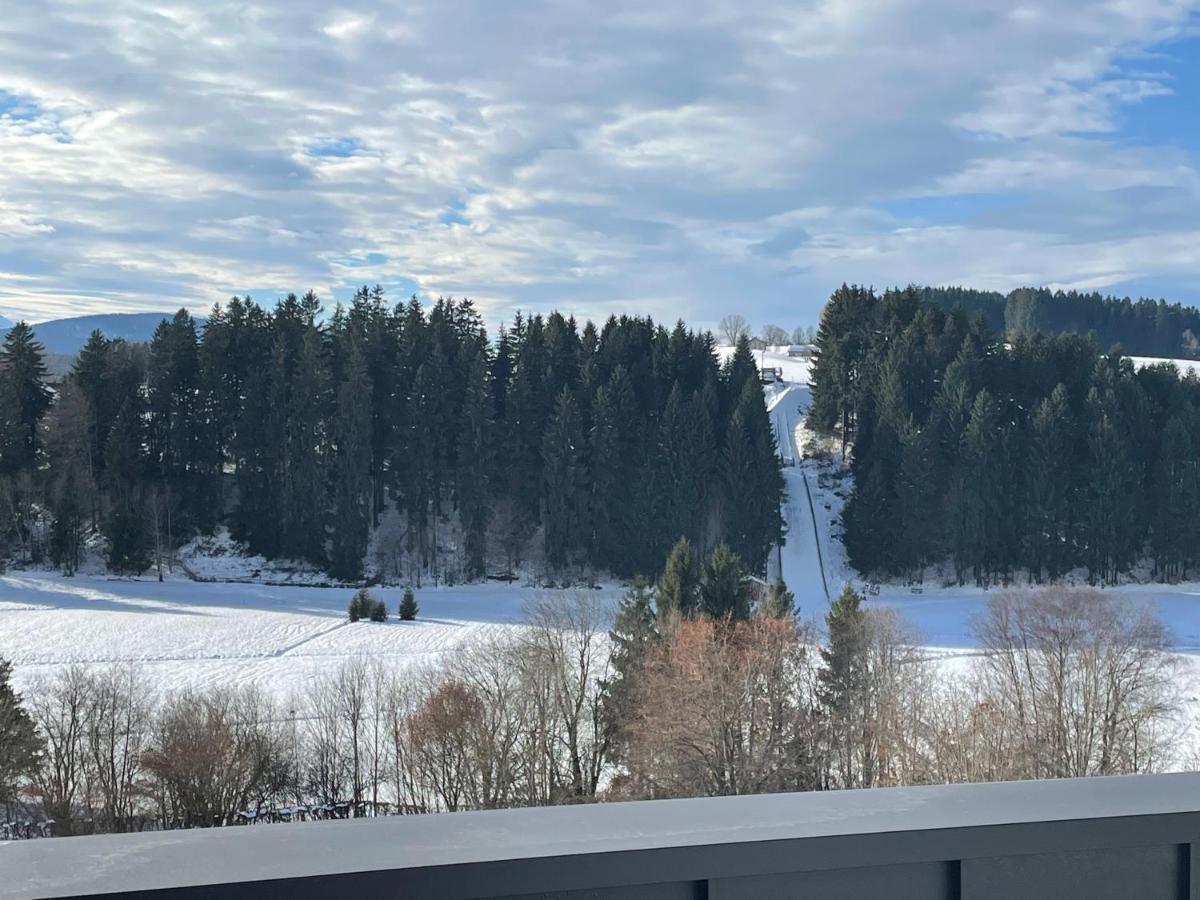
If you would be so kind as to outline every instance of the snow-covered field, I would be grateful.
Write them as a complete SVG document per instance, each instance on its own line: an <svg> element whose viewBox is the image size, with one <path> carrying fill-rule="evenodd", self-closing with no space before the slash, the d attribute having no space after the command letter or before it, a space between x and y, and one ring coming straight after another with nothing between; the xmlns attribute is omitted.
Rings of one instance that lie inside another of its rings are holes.
<svg viewBox="0 0 1200 900"><path fill-rule="evenodd" d="M200 583L183 580L116 580L99 577L66 578L43 574L0 577L0 656L12 661L18 687L72 665L134 661L144 668L152 681L165 689L206 686L255 684L280 696L302 689L307 681L336 667L341 659L361 655L379 659L397 668L432 660L497 631L519 627L523 605L539 591L518 586L484 584L416 591L421 610L417 622L402 622L394 615L401 595L399 589L376 589L392 615L387 623L347 622L346 610L351 589Z"/></svg>

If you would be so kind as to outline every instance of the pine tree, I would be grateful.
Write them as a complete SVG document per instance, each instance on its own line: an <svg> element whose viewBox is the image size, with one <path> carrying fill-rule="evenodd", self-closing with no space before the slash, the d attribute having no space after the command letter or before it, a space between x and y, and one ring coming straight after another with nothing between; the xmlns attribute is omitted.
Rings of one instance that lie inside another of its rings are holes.
<svg viewBox="0 0 1200 900"><path fill-rule="evenodd" d="M406 587L401 601L398 608L398 615L402 621L414 621L419 613L419 607L411 587Z"/></svg>
<svg viewBox="0 0 1200 900"><path fill-rule="evenodd" d="M846 783L853 783L858 774L855 759L859 745L857 738L868 725L864 700L868 685L867 656L869 637L867 618L861 606L862 598L848 584L832 602L826 616L827 642L820 650L822 664L817 673L817 695L829 723L834 765Z"/></svg>
<svg viewBox="0 0 1200 900"><path fill-rule="evenodd" d="M330 571L333 576L344 581L353 581L361 578L372 518L371 455L371 420L370 407L371 387L364 359L356 339L351 339L342 382L338 389L334 423L333 474L333 503L330 551Z"/></svg>
<svg viewBox="0 0 1200 900"><path fill-rule="evenodd" d="M35 339L33 330L24 322L19 322L9 330L0 349L0 474L11 475L34 468L41 446L39 426L51 403L52 394L47 384L44 347Z"/></svg>
<svg viewBox="0 0 1200 900"><path fill-rule="evenodd" d="M152 546L151 513L144 485L145 465L144 440L141 418L132 402L127 401L115 419L105 446L106 470L105 479L109 500L109 509L103 529L108 543L106 559L109 569L121 574L137 575L150 567Z"/></svg>
<svg viewBox="0 0 1200 900"><path fill-rule="evenodd" d="M1073 556L1071 541L1073 537L1073 470L1079 457L1075 447L1075 427L1065 386L1060 382L1050 395L1039 404L1030 423L1030 440L1023 473L1025 525L1023 531L1023 553L1026 564L1035 579L1040 580L1044 572L1052 581L1063 574Z"/></svg>
<svg viewBox="0 0 1200 900"><path fill-rule="evenodd" d="M492 426L491 411L493 402L488 389L488 359L481 349L475 355L469 367L461 421L462 425L455 481L455 493L464 536L467 575L473 579L485 575L486 535L490 512Z"/></svg>
<svg viewBox="0 0 1200 900"><path fill-rule="evenodd" d="M1005 428L999 406L988 391L982 389L975 399L963 441L963 463L967 471L973 473L969 489L962 501L965 505L963 533L959 537L956 553L962 564L970 566L977 583L986 584L997 574L1003 572L1010 560L1009 543L1012 527L1010 508L1013 487Z"/></svg>
<svg viewBox="0 0 1200 900"><path fill-rule="evenodd" d="M750 595L740 558L727 546L722 544L715 547L704 568L699 591L701 607L706 615L716 619L746 620L750 615Z"/></svg>
<svg viewBox="0 0 1200 900"><path fill-rule="evenodd" d="M677 615L683 618L691 618L696 613L700 597L700 565L692 546L686 538L681 537L672 548L655 592L658 616Z"/></svg>
<svg viewBox="0 0 1200 900"><path fill-rule="evenodd" d="M551 569L561 570L570 562L574 550L582 546L586 517L585 464L582 431L574 396L564 387L555 405L555 410L546 430L542 451L544 466L542 479L543 495L542 502L546 560Z"/></svg>
<svg viewBox="0 0 1200 900"><path fill-rule="evenodd" d="M21 697L14 690L11 683L12 664L0 658L0 804L7 805L18 802L20 789L24 778L32 774L39 762L45 743L38 733L32 718L23 706Z"/></svg>
<svg viewBox="0 0 1200 900"><path fill-rule="evenodd" d="M621 597L610 634L612 648L611 663L612 678L603 686L605 692L604 713L606 724L620 746L626 728L635 714L641 678L650 652L659 639L652 592L644 579L636 577Z"/></svg>
<svg viewBox="0 0 1200 900"><path fill-rule="evenodd" d="M282 537L280 550L283 556L304 559L319 566L325 563L327 500L326 460L327 442L325 430L328 402L329 379L322 333L314 324L303 328L286 389L286 422L284 430L284 462L279 481L279 512ZM283 377L288 376L286 362Z"/></svg>
<svg viewBox="0 0 1200 900"><path fill-rule="evenodd" d="M73 576L79 565L83 541L83 510L79 502L79 480L74 465L66 468L54 505L55 513L51 527L50 548L50 559L67 576Z"/></svg>
<svg viewBox="0 0 1200 900"><path fill-rule="evenodd" d="M779 458L761 390L757 384L747 382L731 417L725 439L723 485L724 536L726 542L752 573L764 570L769 550L783 539L783 525L781 507L784 490Z"/></svg>
<svg viewBox="0 0 1200 900"><path fill-rule="evenodd" d="M1083 497L1083 530L1087 543L1087 559L1092 581L1116 581L1119 573L1131 563L1135 554L1133 505L1139 482L1134 470L1128 430L1124 426L1113 391L1092 387L1087 400L1088 435L1087 440L1085 491Z"/></svg>

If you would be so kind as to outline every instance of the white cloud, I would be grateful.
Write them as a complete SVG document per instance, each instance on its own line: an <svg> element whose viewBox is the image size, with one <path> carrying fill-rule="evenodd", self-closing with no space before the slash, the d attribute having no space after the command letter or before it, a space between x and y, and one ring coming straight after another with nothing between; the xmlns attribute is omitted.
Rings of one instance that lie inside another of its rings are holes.
<svg viewBox="0 0 1200 900"><path fill-rule="evenodd" d="M811 321L828 289L841 282L961 281L1003 288L1022 282L1116 286L1138 279L1200 277L1192 225L1200 208L1196 160L1183 149L1121 139L1122 111L1160 97L1172 88L1150 53L1193 26L1196 2L1055 0L1016 7L1002 0L816 0L746 5L729 0L587 3L358 0L331 8L314 0L219 6L172 0L10 0L0 34L0 312L38 319L74 310L205 307L228 294L314 288L327 293L375 280L435 293L469 293L497 316L519 306L603 315L612 307L712 322L735 303L755 320ZM904 200L1002 194L1002 206L951 220L904 210Z"/></svg>

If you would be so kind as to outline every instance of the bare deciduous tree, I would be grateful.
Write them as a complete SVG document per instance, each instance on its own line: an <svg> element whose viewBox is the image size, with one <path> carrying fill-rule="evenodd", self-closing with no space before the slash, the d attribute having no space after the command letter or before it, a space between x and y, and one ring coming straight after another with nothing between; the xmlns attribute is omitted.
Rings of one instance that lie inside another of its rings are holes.
<svg viewBox="0 0 1200 900"><path fill-rule="evenodd" d="M523 634L521 659L528 691L533 701L544 700L548 708L539 718L554 796L572 801L594 798L609 759L613 738L611 724L603 709L604 685L609 676L609 647L605 634L612 615L611 604L592 593L579 591L565 596L544 594L525 608L525 621L529 627Z"/></svg>
<svg viewBox="0 0 1200 900"><path fill-rule="evenodd" d="M749 324L745 318L739 314L731 314L723 317L718 324L718 335L726 346L734 346L742 336L748 336L750 332Z"/></svg>
<svg viewBox="0 0 1200 900"><path fill-rule="evenodd" d="M983 701L1012 734L1010 774L1027 778L1102 775L1145 771L1161 764L1170 742L1169 722L1176 707L1173 689L1174 659L1168 652L1169 635L1149 607L1112 593L1057 587L1039 591L1001 594L991 599L976 628L984 653L979 671Z"/></svg>

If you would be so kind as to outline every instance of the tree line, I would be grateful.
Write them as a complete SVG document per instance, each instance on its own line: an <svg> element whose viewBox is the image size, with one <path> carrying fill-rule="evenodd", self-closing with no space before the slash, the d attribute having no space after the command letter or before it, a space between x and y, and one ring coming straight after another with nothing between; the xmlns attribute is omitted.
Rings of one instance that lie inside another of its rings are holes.
<svg viewBox="0 0 1200 900"><path fill-rule="evenodd" d="M992 331L1014 339L1040 334L1053 335L1066 334L1091 335L1102 348L1119 344L1131 355L1173 358L1200 358L1200 310L1178 303L1168 303L1164 300L1120 298L1093 292L1051 290L1047 288L1020 288L1005 294L959 287L920 289L922 298L939 306L946 312L961 307L970 318L981 314Z"/></svg>
<svg viewBox="0 0 1200 900"><path fill-rule="evenodd" d="M948 564L957 582L1004 583L1023 570L1034 581L1052 580L1074 570L1084 570L1092 582L1113 582L1147 559L1160 580L1185 578L1200 561L1200 531L1192 514L1200 498L1200 381L1165 363L1138 369L1115 348L1104 354L1091 338L1074 335L996 337L981 315L970 321L960 307L945 312L916 289L875 291L845 285L832 295L819 328L810 425L851 445L854 488L843 514L847 555L860 572L921 579L927 567Z"/></svg>
<svg viewBox="0 0 1200 900"><path fill-rule="evenodd" d="M0 487L4 497L4 535L27 559L46 555L66 572L75 570L88 537L100 533L111 571L141 573L189 538L224 525L254 553L273 559L303 560L346 582L362 579L370 538L387 516L394 517L393 570L374 577L478 579L497 558L508 571L529 556L548 573L653 572L675 540L684 535L701 548L729 544L752 571L763 570L770 547L782 539L782 477L754 359L745 339L722 367L711 335L628 315L582 326L558 313L517 317L491 341L471 301L439 299L427 308L415 299L391 307L380 289L363 289L326 319L315 294L289 295L268 310L247 297L216 305L202 325L184 310L163 321L147 346L92 334L64 380L51 386L33 329L21 323L10 331L0 352Z"/></svg>
<svg viewBox="0 0 1200 900"><path fill-rule="evenodd" d="M157 686L136 666L75 668L32 682L20 697L0 664L0 815L57 834L191 827L636 799L1152 772L1185 761L1172 756L1179 705L1166 632L1149 610L1106 593L1061 589L993 595L975 630L983 653L955 671L919 651L919 639L893 610L866 607L850 588L837 597L826 617L824 636L760 594L741 615L712 616L676 583L634 584L620 602L616 617L596 592L559 593L536 599L526 611L525 627L498 633L434 664L398 672L375 660L351 659L283 699L249 687L174 691Z"/></svg>

